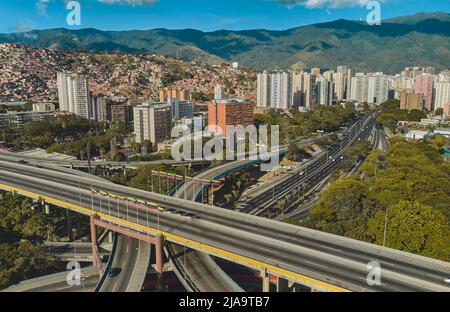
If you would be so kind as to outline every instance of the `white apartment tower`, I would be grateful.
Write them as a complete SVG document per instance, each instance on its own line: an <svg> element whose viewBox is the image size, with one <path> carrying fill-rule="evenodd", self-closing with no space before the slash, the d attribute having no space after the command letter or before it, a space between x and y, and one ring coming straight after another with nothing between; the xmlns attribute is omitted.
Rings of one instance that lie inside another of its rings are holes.
<svg viewBox="0 0 450 312"><path fill-rule="evenodd" d="M87 78L81 75L66 73L58 73L57 75L58 93L59 97L60 111L73 113L74 114L88 119L92 118L92 114L91 99L89 89L89 83Z"/></svg>
<svg viewBox="0 0 450 312"><path fill-rule="evenodd" d="M351 85L350 100L356 101L360 103L364 103L367 102L368 96L368 77L363 73L357 73L351 80Z"/></svg>
<svg viewBox="0 0 450 312"><path fill-rule="evenodd" d="M435 102L434 104L435 110L440 108L444 108L444 104L450 103L450 82L437 82L435 85Z"/></svg>
<svg viewBox="0 0 450 312"><path fill-rule="evenodd" d="M271 108L276 109L289 110L292 106L292 77L290 73L283 72L279 72L271 75Z"/></svg>
<svg viewBox="0 0 450 312"><path fill-rule="evenodd" d="M264 73L259 73L257 76L257 107L266 108L270 107L270 94L271 86L270 88L271 77L267 72L267 71L262 72Z"/></svg>
<svg viewBox="0 0 450 312"><path fill-rule="evenodd" d="M367 99L367 103L372 104L380 104L387 101L389 92L389 78L381 73L377 73L368 77L368 89L367 91L368 95Z"/></svg>
<svg viewBox="0 0 450 312"><path fill-rule="evenodd" d="M65 112L69 112L69 93L67 83L67 74L62 72L58 72L57 75L57 79L58 93L59 101L60 111Z"/></svg>
<svg viewBox="0 0 450 312"><path fill-rule="evenodd" d="M223 99L223 89L222 85L218 84L214 89L214 98L215 100L219 100Z"/></svg>

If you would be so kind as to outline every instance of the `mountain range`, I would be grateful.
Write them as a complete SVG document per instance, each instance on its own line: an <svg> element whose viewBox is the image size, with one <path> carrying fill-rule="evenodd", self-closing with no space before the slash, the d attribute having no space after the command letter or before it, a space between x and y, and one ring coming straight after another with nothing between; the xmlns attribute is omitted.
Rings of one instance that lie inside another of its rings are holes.
<svg viewBox="0 0 450 312"><path fill-rule="evenodd" d="M216 63L236 61L243 66L259 70L266 69L286 69L301 70L313 67L334 68L339 65L348 65L360 71L381 71L392 74L399 72L404 66L434 66L439 70L449 69L450 65L450 13L423 13L384 20L379 26L371 26L362 21L339 20L300 27L282 31L266 30L262 29L237 31L222 30L211 32L204 32L192 29L176 30L162 29L122 31L103 31L91 28L77 30L59 29L35 30L24 33L0 34L0 43L13 43L37 47L63 49L74 51L135 53L142 54L154 53L178 57L183 60Z"/></svg>

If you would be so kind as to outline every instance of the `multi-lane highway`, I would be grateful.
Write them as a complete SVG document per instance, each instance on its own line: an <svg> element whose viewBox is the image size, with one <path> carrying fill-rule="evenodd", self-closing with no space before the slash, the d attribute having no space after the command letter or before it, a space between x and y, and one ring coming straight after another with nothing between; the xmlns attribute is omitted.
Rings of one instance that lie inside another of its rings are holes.
<svg viewBox="0 0 450 312"><path fill-rule="evenodd" d="M168 241L255 268L266 269L269 273L281 276L321 290L337 291L346 289L360 291L450 291L445 281L450 275L450 265L447 263L324 233L206 205L101 182L95 179L88 179L8 162L0 162L0 188L32 197L40 197L50 203L82 213L95 213L103 220L144 233L162 233ZM91 191L92 187L127 197L141 198L165 208L164 212L130 204L110 198L103 198L93 195ZM382 285L372 286L367 284L367 264L374 260L380 263L382 270ZM191 213L191 217L184 215L179 212Z"/></svg>
<svg viewBox="0 0 450 312"><path fill-rule="evenodd" d="M178 245L169 243L166 248L169 259L174 270L180 280L187 290L194 292L242 292L242 288L233 281L208 254ZM197 178L208 179L214 179L228 172L235 170L249 164L249 160L244 160L226 164L210 169L198 175ZM175 195L176 197L194 201L201 190L201 186L193 184L183 184Z"/></svg>
<svg viewBox="0 0 450 312"><path fill-rule="evenodd" d="M173 268L179 278L187 290L195 292L230 292L243 291L241 287L230 278L216 263L208 254L193 250L174 244L168 244L166 249ZM242 160L221 165L205 171L195 177L202 179L218 179L230 173L249 166L256 162L251 160ZM202 187L194 184L185 184L180 187L175 195L176 197L194 201L202 191ZM304 147L317 139L306 139L298 142L299 147ZM286 150L286 146L279 149L283 154Z"/></svg>
<svg viewBox="0 0 450 312"><path fill-rule="evenodd" d="M79 283L71 284L67 282L69 274L71 274L71 271L67 271L37 278L25 281L3 290L3 292L69 292L93 292L99 279L98 268L90 267L82 268L81 267ZM74 276L70 275L69 279L73 281Z"/></svg>
<svg viewBox="0 0 450 312"><path fill-rule="evenodd" d="M150 259L151 246L147 243L126 236L120 235L118 238L115 254L110 268L119 270L117 276L109 276L108 271L104 282L99 292L139 292L142 288L146 275Z"/></svg>
<svg viewBox="0 0 450 312"><path fill-rule="evenodd" d="M262 188L240 203L238 209L241 212L248 213L259 216L265 216L272 212L277 212L278 208L276 206L277 202L295 189L301 188L305 193L326 179L339 165L343 161L345 152L358 140L364 140L368 138L372 132L376 124L375 113L372 113L370 116L359 120L346 131L339 139L336 143L330 146L323 152L305 165L283 178Z"/></svg>
<svg viewBox="0 0 450 312"><path fill-rule="evenodd" d="M70 160L58 159L47 157L40 157L36 156L24 155L19 154L2 150L0 150L0 158L2 159L15 161L19 158L25 162L41 165L45 164L50 165L66 166L83 167L87 167L90 165L93 167L99 166L110 167L122 167L135 168L140 166L151 165L156 165L160 164L171 165L199 164L206 162L202 160L198 161L189 161L183 162L172 160L139 161L128 162L108 161L103 160L97 161L93 161L89 162L84 160Z"/></svg>

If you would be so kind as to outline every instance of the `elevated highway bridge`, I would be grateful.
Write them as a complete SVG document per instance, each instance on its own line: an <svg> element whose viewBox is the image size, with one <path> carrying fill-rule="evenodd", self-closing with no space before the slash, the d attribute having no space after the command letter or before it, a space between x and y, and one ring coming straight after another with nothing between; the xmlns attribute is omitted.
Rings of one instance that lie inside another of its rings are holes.
<svg viewBox="0 0 450 312"><path fill-rule="evenodd" d="M90 216L93 223L131 234L143 239L153 241L158 238L252 268L261 271L266 275L273 275L323 291L450 291L449 285L444 281L450 277L450 264L448 263L341 237L206 205L147 192L83 177L78 177L41 168L35 168L20 164L0 161L0 189L43 201L47 203ZM370 286L367 282L367 264L373 261L378 261L382 269L382 285ZM98 196L92 192L92 188L127 198L136 198L154 204L159 209L154 209L115 198Z"/></svg>

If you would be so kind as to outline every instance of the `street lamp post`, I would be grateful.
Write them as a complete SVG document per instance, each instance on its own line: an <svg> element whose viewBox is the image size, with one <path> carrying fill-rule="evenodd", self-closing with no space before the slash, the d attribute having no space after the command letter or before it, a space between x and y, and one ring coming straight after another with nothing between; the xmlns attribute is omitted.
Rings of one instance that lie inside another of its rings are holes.
<svg viewBox="0 0 450 312"><path fill-rule="evenodd" d="M388 208L386 208L385 219L384 230L383 243L383 247L387 246L386 245L386 240L387 230L388 214Z"/></svg>

